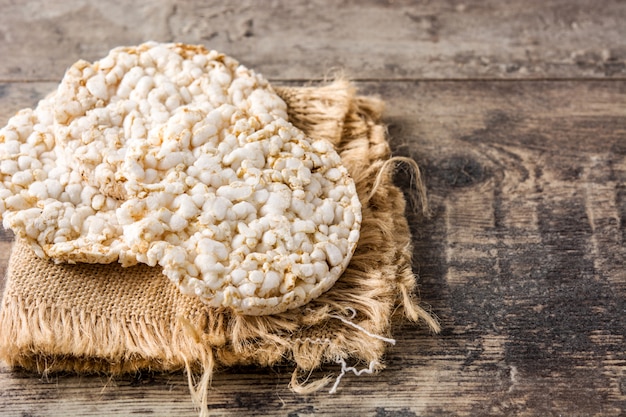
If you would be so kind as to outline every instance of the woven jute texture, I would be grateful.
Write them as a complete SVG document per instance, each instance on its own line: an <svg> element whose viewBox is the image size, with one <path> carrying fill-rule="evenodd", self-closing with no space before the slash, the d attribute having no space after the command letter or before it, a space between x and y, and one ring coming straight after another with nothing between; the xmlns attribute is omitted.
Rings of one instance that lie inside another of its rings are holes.
<svg viewBox="0 0 626 417"><path fill-rule="evenodd" d="M349 82L338 81L322 87L281 87L276 90L288 104L290 121L311 137L328 139L335 145L355 182L363 208L361 237L349 267L329 291L303 307L273 316L246 316L209 308L193 298L183 295L157 268L140 265L124 268L117 264L57 264L37 258L25 242L17 241L13 246L0 314L0 357L10 365L43 372L66 371L84 373L103 372L116 374L146 369L157 371L187 370L194 400L206 405L206 393L214 367L226 368L235 365L269 366L281 363L295 364L291 387L298 392L314 391L333 380L329 377L302 385L297 377L301 372L313 370L326 363L340 364L344 373L347 363L377 370L382 368L382 356L391 339L391 325L400 310L411 320L422 320L435 331L438 324L418 303L414 296L415 278L411 266L411 243L403 193L391 182L397 159L391 157L385 129L380 122L382 103L376 99L357 96ZM416 194L424 193L417 176Z"/></svg>

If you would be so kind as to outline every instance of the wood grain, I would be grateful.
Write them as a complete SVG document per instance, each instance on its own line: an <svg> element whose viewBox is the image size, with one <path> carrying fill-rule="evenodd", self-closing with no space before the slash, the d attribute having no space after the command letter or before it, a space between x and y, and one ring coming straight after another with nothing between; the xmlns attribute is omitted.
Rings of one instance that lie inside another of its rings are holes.
<svg viewBox="0 0 626 417"><path fill-rule="evenodd" d="M260 2L137 1L132 8L122 2L32 1L20 3L0 0L0 126L21 107L32 106L54 88L66 67L80 57L94 60L116 45L151 39L201 42L229 52L278 83L301 83L322 78L334 67L344 68L364 94L378 95L388 103L385 116L395 154L413 157L420 165L428 187L432 215L428 220L409 212L414 240L414 270L420 274L420 296L442 320L443 333L436 336L407 323L394 330L397 342L386 354L387 369L374 376L345 375L337 394L297 395L289 391L290 367L223 369L215 376L209 402L211 415L298 416L623 416L626 409L626 124L626 3L619 1L526 0L513 3L490 1L348 1L336 6L330 1ZM101 415L197 415L190 402L184 375L138 374L112 380L105 376L36 375L0 368L0 415L30 416ZM0 234L0 268L5 268L12 235ZM397 180L408 194L412 192L409 176L399 170ZM310 378L338 372L331 364Z"/></svg>
<svg viewBox="0 0 626 417"><path fill-rule="evenodd" d="M323 78L340 69L353 79L546 78L591 78L622 77L626 76L626 3L618 0L607 0L591 3L586 0L528 0L515 2L442 0L438 1L378 0L334 2L329 0L263 1L249 0L233 2L213 1L136 0L131 7L125 1L33 0L21 2L0 0L0 80L59 80L68 66L80 58L94 60L104 56L111 47L150 40L201 43L234 56L270 78L309 80Z"/></svg>
<svg viewBox="0 0 626 417"><path fill-rule="evenodd" d="M421 162L430 191L434 217L422 226L415 226L416 243L415 256L422 282L422 294L441 316L452 320L444 322L445 355L439 356L445 364L456 353L459 373L450 382L465 374L462 397L479 403L441 407L440 415L619 415L624 408L624 336L626 325L620 314L624 307L624 244L626 164L624 141L626 130L626 85L621 82L564 82L540 83L476 82L384 86L388 101L392 136L405 138L404 152Z"/></svg>

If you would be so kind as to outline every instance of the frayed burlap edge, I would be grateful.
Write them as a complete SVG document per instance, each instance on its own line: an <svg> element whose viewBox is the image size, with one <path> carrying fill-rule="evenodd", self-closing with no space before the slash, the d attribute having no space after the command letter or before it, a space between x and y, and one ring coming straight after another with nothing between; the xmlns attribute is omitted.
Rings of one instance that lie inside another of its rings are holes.
<svg viewBox="0 0 626 417"><path fill-rule="evenodd" d="M419 305L414 294L416 282L411 267L411 244L403 194L391 181L396 163L408 164L414 174L417 193L425 205L424 192L415 162L406 158L391 158L385 130L379 122L383 106L381 100L355 96L354 88L345 80L321 87L281 87L276 90L288 104L290 121L311 137L331 140L356 183L363 210L361 238L348 268L330 290L306 306L277 315L254 317L208 308L193 298L183 296L157 269L141 265L125 269L118 265L59 265L37 258L24 242L17 241L12 250L0 315L0 358L10 365L44 373L56 371L123 373L144 369L159 371L187 370L194 401L205 411L210 380L216 366L250 365L269 366L286 362L296 363L290 388L305 394L319 389L331 382L331 377L310 383L298 382L300 373L318 368L325 363L341 364L341 372L332 391L346 370L354 370L346 363L363 364L365 373L382 369L381 359L387 344L394 342L390 334L392 318L399 309L412 321L423 320L433 332L439 329L437 321Z"/></svg>

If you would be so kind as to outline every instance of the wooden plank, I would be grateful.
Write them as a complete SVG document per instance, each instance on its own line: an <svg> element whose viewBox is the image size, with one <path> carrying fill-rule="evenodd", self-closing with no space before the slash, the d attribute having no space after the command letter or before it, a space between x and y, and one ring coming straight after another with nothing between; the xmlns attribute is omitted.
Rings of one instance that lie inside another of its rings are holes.
<svg viewBox="0 0 626 417"><path fill-rule="evenodd" d="M201 43L232 55L271 79L321 79L338 70L355 79L385 79L508 78L515 79L624 77L626 73L626 3L618 0L528 0L519 2L483 1L385 1L379 0L336 2L331 0L263 1L226 2L213 0L205 2L165 0L137 0L130 8L124 1L107 2L75 0L56 0L17 2L2 0L0 4L0 80L60 80L66 67L79 59L93 60L104 56L111 47L139 43L149 40Z"/></svg>
<svg viewBox="0 0 626 417"><path fill-rule="evenodd" d="M624 244L626 164L624 137L626 130L626 86L623 82L477 83L399 83L374 85L367 91L387 97L391 135L404 142L403 152L421 163L429 187L434 215L430 222L414 226L416 237L415 259L422 281L422 293L444 320L444 352L435 355L445 364L457 363L457 374L443 376L444 381L460 385L450 391L464 398L454 405L429 408L428 415L619 415L626 405L624 388L625 323L620 316L625 304Z"/></svg>
<svg viewBox="0 0 626 417"><path fill-rule="evenodd" d="M626 251L626 81L579 81L359 82L362 93L380 95L387 103L386 117L395 153L413 157L420 163L428 186L433 216L427 220L411 215L415 249L415 269L420 273L420 294L442 321L444 332L436 337L421 328L406 324L394 331L398 342L386 354L387 369L375 376L345 376L337 394L296 395L287 390L290 368L222 370L214 379L209 402L212 415L496 416L621 415L626 406L626 277L623 266ZM184 375L135 375L110 381L105 377L51 376L48 380L0 369L0 413L11 415L126 415L130 414L193 415ZM9 84L0 100L3 115L10 104L30 105L49 90L50 84ZM337 372L339 367L330 365L311 378ZM407 175L398 174L398 181L410 192Z"/></svg>
<svg viewBox="0 0 626 417"><path fill-rule="evenodd" d="M11 82L7 83L0 83L0 127L5 126L10 118L21 109L30 107L33 108L37 105L38 101L42 99L49 93L56 89L58 82L44 82L20 83Z"/></svg>

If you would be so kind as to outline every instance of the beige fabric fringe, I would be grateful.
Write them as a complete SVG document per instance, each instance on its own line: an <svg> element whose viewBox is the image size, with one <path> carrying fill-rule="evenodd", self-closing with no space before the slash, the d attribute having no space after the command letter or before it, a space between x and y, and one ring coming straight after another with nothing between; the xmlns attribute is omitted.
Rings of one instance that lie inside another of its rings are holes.
<svg viewBox="0 0 626 417"><path fill-rule="evenodd" d="M373 98L357 97L349 82L339 81L324 87L276 88L289 106L289 119L311 137L328 139L335 145L355 181L363 206L363 218L361 238L349 267L330 291L302 308L271 316L244 316L208 308L195 299L182 295L158 269L142 265L123 269L119 264L97 265L91 264L59 265L37 258L24 242L18 241L13 246L0 314L0 357L10 365L46 373L55 371L123 373L144 369L168 371L187 369L194 401L206 411L207 392L214 368L241 365L269 366L287 361L296 364L291 386L297 393L319 390L332 379L327 378L307 384L300 383L298 376L325 363L336 363L342 366L341 375L351 369L345 363L361 363L371 372L382 368L381 359L390 338L391 318L399 307L411 321L422 320L435 332L439 325L417 302L414 296L415 278L411 268L411 244L408 226L404 215L405 201L401 190L391 183L396 162L408 163L415 173L418 195L424 195L416 165L412 160L391 158L385 130L379 121L383 102ZM201 379L193 379L196 371Z"/></svg>

